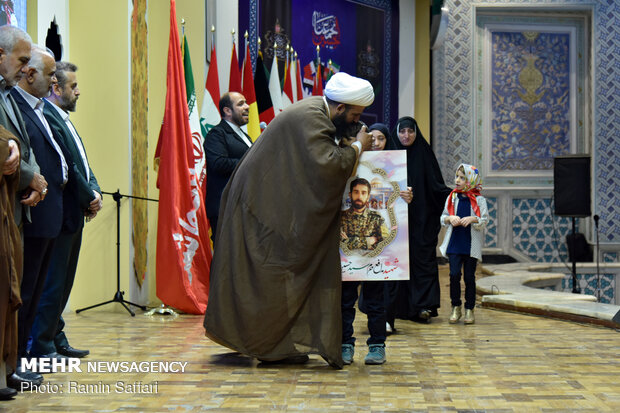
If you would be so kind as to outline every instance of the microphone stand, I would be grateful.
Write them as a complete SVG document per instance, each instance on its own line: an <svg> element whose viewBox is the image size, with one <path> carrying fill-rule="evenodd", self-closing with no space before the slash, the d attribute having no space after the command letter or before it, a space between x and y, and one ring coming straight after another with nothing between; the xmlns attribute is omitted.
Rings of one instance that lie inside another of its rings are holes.
<svg viewBox="0 0 620 413"><path fill-rule="evenodd" d="M598 214L593 216L596 230L596 257L597 279L597 294L598 302L602 301L601 300L601 290L600 271L599 262L600 258L599 241L599 218Z"/></svg>
<svg viewBox="0 0 620 413"><path fill-rule="evenodd" d="M87 307L76 310L77 313L98 307L107 304L117 302L121 304L133 317L135 314L126 304L132 305L146 311L146 306L139 305L126 300L123 297L125 292L120 290L120 214L121 200L123 197L157 202L159 200L147 198L121 194L117 188L117 191L113 193L102 191L102 194L112 195L113 198L116 203L117 219L117 240L116 245L117 267L117 288L113 299Z"/></svg>
<svg viewBox="0 0 620 413"><path fill-rule="evenodd" d="M572 243L570 249L572 256L572 282L573 284L572 293L581 294L580 288L578 285L576 271L576 218L572 216Z"/></svg>

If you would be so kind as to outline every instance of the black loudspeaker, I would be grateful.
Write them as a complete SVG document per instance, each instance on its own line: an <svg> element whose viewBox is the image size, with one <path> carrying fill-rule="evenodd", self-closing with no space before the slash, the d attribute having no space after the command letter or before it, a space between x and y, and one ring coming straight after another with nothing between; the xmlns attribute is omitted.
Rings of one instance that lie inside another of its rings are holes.
<svg viewBox="0 0 620 413"><path fill-rule="evenodd" d="M554 193L555 215L573 217L586 217L591 215L591 202L590 167L591 159L589 156L581 155L571 155L554 158Z"/></svg>

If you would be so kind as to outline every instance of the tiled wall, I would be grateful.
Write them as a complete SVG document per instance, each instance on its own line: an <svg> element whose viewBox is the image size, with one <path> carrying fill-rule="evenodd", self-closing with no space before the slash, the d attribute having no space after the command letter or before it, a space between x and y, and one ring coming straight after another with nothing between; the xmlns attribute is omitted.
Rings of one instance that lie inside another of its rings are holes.
<svg viewBox="0 0 620 413"><path fill-rule="evenodd" d="M593 173L593 213L600 216L600 242L604 247L601 259L617 262L620 246L620 122L620 2L611 0L578 0L569 2L558 0L520 0L476 2L469 0L446 0L444 5L449 11L449 23L443 45L433 52L433 134L434 150L443 171L452 171L455 163L463 161L479 164L482 160L480 145L476 138L481 107L476 107L476 80L480 73L475 73L478 50L476 43L476 14L482 7L493 8L501 13L517 9L530 13L540 13L537 18L544 21L545 13L562 11L584 17L584 30L588 36L584 45L594 44L590 76L582 75L585 84L591 86L591 94L584 96L585 116L591 127L591 132L584 135L582 148L576 148L592 155ZM521 180L524 187L510 190L511 180L505 179L503 193L510 198L503 211L494 209L495 221L489 226L485 240L488 247L496 247L508 252L513 249L535 261L568 261L564 237L570 229L570 219L553 216L552 212L553 178L536 182L539 196L531 197L523 194L519 189L527 191L528 179ZM582 219L580 228L591 241L595 238L594 226ZM489 199L491 209L496 207L497 199ZM509 231L505 236L498 236L503 231Z"/></svg>

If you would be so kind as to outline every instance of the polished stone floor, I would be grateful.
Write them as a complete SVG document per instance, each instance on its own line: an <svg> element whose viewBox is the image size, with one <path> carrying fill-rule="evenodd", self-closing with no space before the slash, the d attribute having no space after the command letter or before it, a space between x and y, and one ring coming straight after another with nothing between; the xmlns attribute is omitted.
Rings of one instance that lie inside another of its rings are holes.
<svg viewBox="0 0 620 413"><path fill-rule="evenodd" d="M74 347L91 349L91 355L80 363L81 372L45 374L45 391L22 393L14 401L0 402L0 412L104 412L127 411L161 412L210 411L245 412L283 411L302 412L614 412L620 411L620 333L613 329L477 307L475 325L450 325L447 321L449 310L446 268L442 267L441 276L443 302L439 317L427 326L397 319L398 333L389 337L387 344L387 363L381 366L364 366L365 345L358 344L354 363L341 370L332 370L319 356L312 356L308 364L301 366L262 366L255 360L235 355L204 338L201 316L131 316L117 303L79 314L67 314L68 334ZM183 372L139 372L144 366L133 362L158 362L149 369L168 363L175 370L185 363ZM355 324L359 344L366 340L365 315L359 314ZM110 362L124 362L128 372L104 372L114 367Z"/></svg>

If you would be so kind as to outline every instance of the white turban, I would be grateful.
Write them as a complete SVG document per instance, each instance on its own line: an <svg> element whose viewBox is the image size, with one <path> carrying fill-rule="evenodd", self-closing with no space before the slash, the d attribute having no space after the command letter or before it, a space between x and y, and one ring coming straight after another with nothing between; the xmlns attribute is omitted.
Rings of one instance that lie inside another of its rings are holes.
<svg viewBox="0 0 620 413"><path fill-rule="evenodd" d="M324 95L333 101L346 104L366 107L371 105L374 100L374 92L371 84L367 80L351 76L343 72L338 72L332 76L327 83L324 91Z"/></svg>

